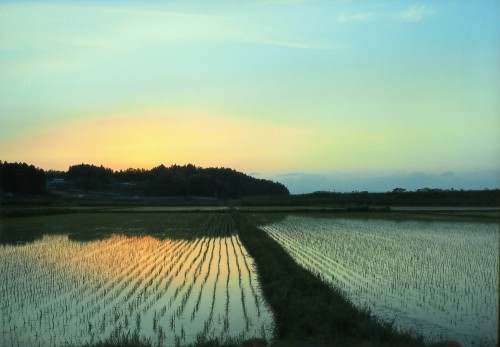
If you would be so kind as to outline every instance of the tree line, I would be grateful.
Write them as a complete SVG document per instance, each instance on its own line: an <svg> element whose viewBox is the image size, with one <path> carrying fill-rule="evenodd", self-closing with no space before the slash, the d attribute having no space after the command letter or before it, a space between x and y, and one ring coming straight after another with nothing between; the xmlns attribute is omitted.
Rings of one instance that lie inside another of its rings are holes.
<svg viewBox="0 0 500 347"><path fill-rule="evenodd" d="M261 205L306 206L331 206L344 207L389 206L454 206L458 207L462 206L466 207L475 206L500 206L500 189L466 190L426 188L418 189L414 191L408 191L402 188L396 188L391 191L385 192L370 192L366 191L338 192L319 191L308 194L284 196L271 196L263 198L244 197L238 202L242 205Z"/></svg>
<svg viewBox="0 0 500 347"><path fill-rule="evenodd" d="M244 196L269 195L289 195L288 189L281 183L263 179L258 179L229 168L203 168L190 164L182 166L174 165L167 167L163 165L155 167L150 170L130 168L126 170L115 171L109 168L88 164L71 165L67 171L42 170L26 164L16 164L2 163L2 192L34 194L44 193L47 181L49 188L58 189L75 189L87 191L95 191L129 195L148 196L195 196L217 198L238 198ZM30 171L32 176L20 172ZM35 179L35 173L40 178ZM16 170L10 169L12 165Z"/></svg>
<svg viewBox="0 0 500 347"><path fill-rule="evenodd" d="M46 183L46 179L45 172L41 169L35 167L35 166L24 163L9 163L0 161L0 192L3 194L41 194L45 193Z"/></svg>
<svg viewBox="0 0 500 347"><path fill-rule="evenodd" d="M330 201L340 205L389 206L500 206L500 190L496 189L472 190L439 189L435 188L423 188L413 191L409 191L398 187L389 192L381 193L372 193L365 191L355 191L350 193L316 192L308 195L307 198L311 201L322 202L322 203Z"/></svg>

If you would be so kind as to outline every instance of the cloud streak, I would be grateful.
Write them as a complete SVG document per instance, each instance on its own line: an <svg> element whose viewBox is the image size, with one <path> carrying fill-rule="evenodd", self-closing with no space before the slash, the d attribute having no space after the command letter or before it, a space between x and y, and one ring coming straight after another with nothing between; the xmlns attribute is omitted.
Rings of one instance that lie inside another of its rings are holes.
<svg viewBox="0 0 500 347"><path fill-rule="evenodd" d="M405 10L400 12L395 15L395 19L401 22L418 22L429 16L433 15L436 13L434 9L430 8L424 5L422 6L412 6Z"/></svg>
<svg viewBox="0 0 500 347"><path fill-rule="evenodd" d="M349 13L341 13L337 18L337 22L342 24L357 23L363 23L373 21L395 21L401 23L413 23L421 21L428 17L436 14L436 10L428 6L423 5L419 6L415 5L398 12L363 12L347 14Z"/></svg>
<svg viewBox="0 0 500 347"><path fill-rule="evenodd" d="M377 16L375 13L371 12L365 12L367 13L363 13L351 14L351 15L343 13L338 16L338 22L342 23L359 22L365 22L373 19Z"/></svg>
<svg viewBox="0 0 500 347"><path fill-rule="evenodd" d="M261 37L254 37L252 38L242 38L243 41L250 43L269 46L279 47L292 49L307 50L333 50L340 49L343 47L341 45L330 43L320 43L301 41L295 41L276 39L267 38Z"/></svg>

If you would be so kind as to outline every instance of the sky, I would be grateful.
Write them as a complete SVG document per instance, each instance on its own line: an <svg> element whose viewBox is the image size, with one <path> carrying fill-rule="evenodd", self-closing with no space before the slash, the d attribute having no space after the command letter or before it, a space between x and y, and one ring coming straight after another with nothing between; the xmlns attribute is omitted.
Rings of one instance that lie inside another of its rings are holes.
<svg viewBox="0 0 500 347"><path fill-rule="evenodd" d="M362 190L383 191L399 186L414 189L426 187L475 189L500 188L500 1L333 1L327 0L173 1L0 1L0 161L26 162L45 169L67 170L70 165L88 163L119 169L191 164L203 167L230 167L256 177L277 180L288 186L293 194L319 190L342 191Z"/></svg>

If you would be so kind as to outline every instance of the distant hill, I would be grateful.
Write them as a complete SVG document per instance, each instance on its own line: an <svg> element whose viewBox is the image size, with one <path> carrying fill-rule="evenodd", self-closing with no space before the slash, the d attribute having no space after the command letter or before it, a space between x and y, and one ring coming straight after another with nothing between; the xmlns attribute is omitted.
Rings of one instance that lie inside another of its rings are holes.
<svg viewBox="0 0 500 347"><path fill-rule="evenodd" d="M167 167L161 165L150 170L140 169L131 169L117 171L101 166L86 164L81 164L68 167L68 171L48 171L44 173L50 189L93 191L113 194L137 196L143 196L186 197L190 196L205 197L216 199L236 198L248 196L269 195L289 195L289 191L283 184L263 179L258 179L229 168L202 168L191 164L182 166L174 165Z"/></svg>

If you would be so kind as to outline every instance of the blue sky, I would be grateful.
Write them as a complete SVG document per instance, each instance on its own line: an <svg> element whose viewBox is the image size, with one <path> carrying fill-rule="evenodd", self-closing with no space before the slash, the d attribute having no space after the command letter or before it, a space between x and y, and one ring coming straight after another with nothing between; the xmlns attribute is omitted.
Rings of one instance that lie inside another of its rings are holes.
<svg viewBox="0 0 500 347"><path fill-rule="evenodd" d="M180 1L158 2L115 1L104 2L4 1L0 5L0 160L25 161L47 169L66 169L71 164L86 162L120 168L193 163L200 166L224 166L270 178L298 172L304 177L337 177L337 186L317 180L318 189L340 190L338 172L355 177L410 177L415 171L435 178L450 170L464 178L476 173L500 172L500 4L496 1L277 1ZM466 188L478 184L465 179L448 182ZM484 185L492 188L494 180L484 178ZM304 179L294 191L309 185Z"/></svg>

